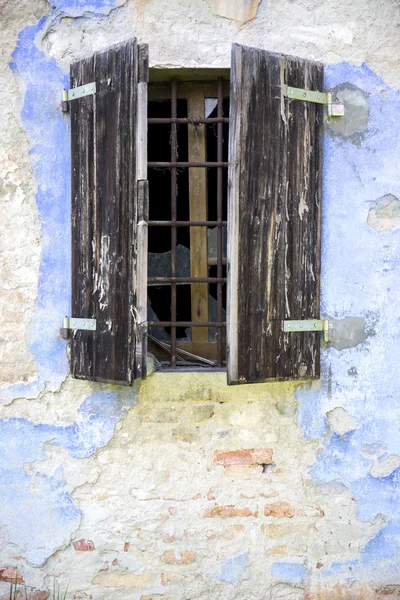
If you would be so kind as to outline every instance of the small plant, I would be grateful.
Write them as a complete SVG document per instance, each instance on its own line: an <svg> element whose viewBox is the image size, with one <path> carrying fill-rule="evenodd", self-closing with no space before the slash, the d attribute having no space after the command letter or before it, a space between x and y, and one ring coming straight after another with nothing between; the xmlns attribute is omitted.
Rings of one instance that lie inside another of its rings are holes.
<svg viewBox="0 0 400 600"><path fill-rule="evenodd" d="M54 577L53 586L53 591L52 600L66 600L67 595L68 591L68 584L65 592L62 592L59 584L57 583L55 578Z"/></svg>
<svg viewBox="0 0 400 600"><path fill-rule="evenodd" d="M18 588L18 572L16 573L15 582L10 582L10 592L9 599L12 600L21 600L20 591ZM26 588L24 588L25 596L25 600L29 600L28 599Z"/></svg>
<svg viewBox="0 0 400 600"><path fill-rule="evenodd" d="M23 592L18 583L18 572L16 575L15 581L10 583L10 589L9 600L28 600L27 588L24 585ZM54 577L53 586L53 590L51 600L66 600L68 591L68 585L64 593L61 589L58 583Z"/></svg>

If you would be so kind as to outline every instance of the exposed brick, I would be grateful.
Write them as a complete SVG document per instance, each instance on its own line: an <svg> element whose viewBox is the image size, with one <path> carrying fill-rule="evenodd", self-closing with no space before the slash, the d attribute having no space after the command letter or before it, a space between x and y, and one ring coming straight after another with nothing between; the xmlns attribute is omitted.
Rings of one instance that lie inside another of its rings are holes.
<svg viewBox="0 0 400 600"><path fill-rule="evenodd" d="M124 545L124 552L128 552L130 547L130 543L129 542L125 542Z"/></svg>
<svg viewBox="0 0 400 600"><path fill-rule="evenodd" d="M267 554L273 556L283 556L287 554L287 545L279 545L281 546L276 546L267 551Z"/></svg>
<svg viewBox="0 0 400 600"><path fill-rule="evenodd" d="M82 552L93 551L95 550L95 546L92 540L81 539L74 542L73 541L73 546L76 552Z"/></svg>
<svg viewBox="0 0 400 600"><path fill-rule="evenodd" d="M223 535L224 539L229 540L233 540L245 530L245 526L238 524L234 524L236 525L231 525L225 528L223 532Z"/></svg>
<svg viewBox="0 0 400 600"><path fill-rule="evenodd" d="M21 589L17 589L16 596L13 595L13 600L46 600L49 598L49 594L47 591L36 589L30 588L28 591L25 587ZM10 600L10 595L8 591L6 594L0 596L0 600Z"/></svg>
<svg viewBox="0 0 400 600"><path fill-rule="evenodd" d="M376 600L396 600L400 599L400 585L388 585L378 588L376 591Z"/></svg>
<svg viewBox="0 0 400 600"><path fill-rule="evenodd" d="M227 505L225 506L216 506L206 511L205 516L208 517L218 517L222 518L237 517L258 517L258 511L252 511L248 508L238 508L233 505Z"/></svg>
<svg viewBox="0 0 400 600"><path fill-rule="evenodd" d="M264 516L270 516L278 518L282 518L286 517L291 518L295 515L295 511L293 507L289 503L283 502L277 502L273 503L264 505Z"/></svg>
<svg viewBox="0 0 400 600"><path fill-rule="evenodd" d="M168 550L164 552L161 558L162 561L167 564L188 564L194 562L196 558L196 553L189 551L182 551L179 556L174 554L176 553L172 550Z"/></svg>
<svg viewBox="0 0 400 600"><path fill-rule="evenodd" d="M9 582L13 583L22 584L24 583L24 580L21 574L16 567L3 567L1 568L0 569L0 581L5 582Z"/></svg>
<svg viewBox="0 0 400 600"><path fill-rule="evenodd" d="M214 452L214 463L225 467L238 466L250 466L257 465L272 464L273 460L273 450L270 448L260 448L256 449L243 449L230 451L218 450Z"/></svg>

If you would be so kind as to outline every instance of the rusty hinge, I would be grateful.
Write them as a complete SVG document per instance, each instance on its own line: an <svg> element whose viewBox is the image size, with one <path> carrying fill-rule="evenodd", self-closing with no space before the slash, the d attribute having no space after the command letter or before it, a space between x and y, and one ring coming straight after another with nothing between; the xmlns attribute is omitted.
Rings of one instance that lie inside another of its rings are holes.
<svg viewBox="0 0 400 600"><path fill-rule="evenodd" d="M67 90L63 90L62 103L62 112L68 112L68 103L73 100L78 99L90 95L94 95L96 92L96 82L92 82L78 87Z"/></svg>
<svg viewBox="0 0 400 600"><path fill-rule="evenodd" d="M70 335L71 330L78 330L95 331L97 323L96 319L82 318L71 318L65 317L63 322L63 326L60 330L60 335L62 339L68 339Z"/></svg>
<svg viewBox="0 0 400 600"><path fill-rule="evenodd" d="M283 91L284 96L291 99L322 104L328 106L328 116L335 117L344 116L344 106L345 105L333 102L333 97L331 92L324 93L324 92L303 89L286 86Z"/></svg>
<svg viewBox="0 0 400 600"><path fill-rule="evenodd" d="M324 342L329 343L329 321L325 319L323 320L310 319L308 320L287 320L283 321L283 332L301 332L322 331L324 334Z"/></svg>

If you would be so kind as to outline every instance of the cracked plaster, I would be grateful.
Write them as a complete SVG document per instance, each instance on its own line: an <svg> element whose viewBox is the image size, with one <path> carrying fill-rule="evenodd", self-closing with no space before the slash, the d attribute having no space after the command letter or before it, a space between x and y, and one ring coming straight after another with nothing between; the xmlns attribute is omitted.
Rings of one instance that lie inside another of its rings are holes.
<svg viewBox="0 0 400 600"><path fill-rule="evenodd" d="M173 583L173 598L181 598L187 588L195 599L244 599L258 597L269 584L271 598L301 598L306 584L322 590L314 597L341 597L334 584L356 577L354 597L368 597L374 585L393 583L400 555L397 487L398 432L393 422L396 414L398 341L393 331L399 237L394 231L384 241L367 226L368 198L381 198L389 189L399 198L397 155L399 97L394 89L400 82L395 49L398 8L395 3L354 3L342 12L340 3L312 5L306 1L275 5L262 0L256 18L244 25L212 16L206 2L167 3L163 0L145 2L79 1L66 0L52 4L20 2L16 11L0 3L6 26L0 76L9 92L0 96L3 139L3 200L6 212L19 208L18 236L10 222L2 224L9 244L14 250L14 278L23 291L9 346L3 349L1 376L10 387L4 391L0 425L4 461L0 558L6 565L21 551L25 580L43 590L55 573L64 584L72 573L71 590L79 597L101 598L104 590L90 583L103 568L116 578L125 573L136 578L150 568L158 575L151 586L145 584L145 598L169 593L162 579L161 556L172 546L197 548L195 564L185 567L184 583ZM294 399L297 385L274 385L227 388L219 375L161 380L158 374L140 387L139 405L133 410L138 390L126 391L69 380L64 343L57 339L61 313L68 311L69 281L64 280L68 267L68 121L59 112L60 89L67 83L66 70L71 60L134 34L149 44L153 66L228 66L231 41L333 62L326 70L327 87L359 90L368 101L368 122L356 146L342 134L325 140L324 182L323 311L341 320L357 313L366 324L375 313L374 336L351 345L323 350L322 382L297 389L298 410ZM265 473L258 470L214 471L210 459L213 449L265 446L274 448L274 465ZM234 502L257 513L234 538L219 521L201 517L210 505L230 506ZM290 532L278 523L273 529L262 515L264 502L289 501L295 505ZM77 556L69 542L75 539L92 539L96 550ZM236 575L235 558L249 550L249 578ZM110 599L131 598L131 591L111 588ZM193 421L193 406L206 405L201 422ZM347 416L358 415L354 430ZM2 317L8 325L12 315L2 312ZM351 259L343 260L344 248Z"/></svg>

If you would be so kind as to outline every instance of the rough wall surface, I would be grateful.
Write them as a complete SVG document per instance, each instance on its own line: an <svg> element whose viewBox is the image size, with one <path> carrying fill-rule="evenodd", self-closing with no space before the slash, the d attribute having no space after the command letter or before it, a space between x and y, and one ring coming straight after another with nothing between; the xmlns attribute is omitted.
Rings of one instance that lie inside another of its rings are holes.
<svg viewBox="0 0 400 600"><path fill-rule="evenodd" d="M191 0L63 0L20 2L0 2L1 36L0 73L0 200L2 211L0 247L0 383L0 598L7 597L10 580L25 583L29 599L46 600L55 578L75 598L152 600L217 599L263 600L400 599L400 444L398 299L400 292L399 169L400 141L399 5L397 1L314 2L294 0L250 2ZM322 352L323 378L312 385L267 384L227 388L224 374L180 375L153 374L148 381L130 390L75 381L69 378L66 344L57 336L62 317L69 312L70 278L69 120L60 111L60 96L71 60L133 35L149 45L152 66L229 66L230 43L237 42L322 60L326 63L326 83L346 105L346 118L328 125L325 137L323 237L322 310L333 321L332 344Z"/></svg>

